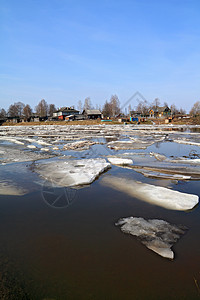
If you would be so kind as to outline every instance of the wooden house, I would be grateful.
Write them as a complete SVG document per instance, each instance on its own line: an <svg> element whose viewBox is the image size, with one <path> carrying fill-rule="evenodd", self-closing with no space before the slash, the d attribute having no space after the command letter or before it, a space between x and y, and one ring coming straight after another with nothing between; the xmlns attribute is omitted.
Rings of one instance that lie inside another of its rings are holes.
<svg viewBox="0 0 200 300"><path fill-rule="evenodd" d="M100 111L101 110L93 109L88 110L90 109L86 109L83 111L83 115L84 115L86 119L96 119L101 118L101 114L102 115Z"/></svg>
<svg viewBox="0 0 200 300"><path fill-rule="evenodd" d="M66 118L66 117L74 115L78 115L79 113L79 111L74 109L73 107L63 107L57 110L57 111L53 113L53 118L56 119L61 120L65 120Z"/></svg>

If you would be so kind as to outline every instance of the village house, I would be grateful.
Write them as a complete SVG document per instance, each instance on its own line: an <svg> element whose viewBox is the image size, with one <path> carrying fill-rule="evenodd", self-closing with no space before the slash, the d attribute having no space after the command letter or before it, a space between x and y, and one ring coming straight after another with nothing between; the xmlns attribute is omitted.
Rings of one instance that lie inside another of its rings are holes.
<svg viewBox="0 0 200 300"><path fill-rule="evenodd" d="M84 115L86 119L96 119L101 118L102 114L101 114L100 110L94 109L86 109L83 111L83 115Z"/></svg>
<svg viewBox="0 0 200 300"><path fill-rule="evenodd" d="M73 116L79 115L79 111L74 109L73 107L63 107L57 110L57 111L53 113L53 119L63 120L67 119L70 120L68 119L73 119Z"/></svg>
<svg viewBox="0 0 200 300"><path fill-rule="evenodd" d="M155 109L150 109L149 112L149 116L152 118L161 118L170 117L171 115L171 110L168 106L164 106L162 107L158 107Z"/></svg>

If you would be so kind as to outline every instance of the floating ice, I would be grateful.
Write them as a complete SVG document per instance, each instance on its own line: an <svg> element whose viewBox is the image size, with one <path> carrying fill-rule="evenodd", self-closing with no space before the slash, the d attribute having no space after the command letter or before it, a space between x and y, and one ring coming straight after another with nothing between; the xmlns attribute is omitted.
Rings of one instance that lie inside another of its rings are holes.
<svg viewBox="0 0 200 300"><path fill-rule="evenodd" d="M0 155L1 157L0 164L17 162L34 161L42 159L47 159L55 156L55 155L43 153L39 153L35 151L28 150L24 151L24 149L18 149L17 147L13 147L5 145L0 145Z"/></svg>
<svg viewBox="0 0 200 300"><path fill-rule="evenodd" d="M43 164L43 163L36 165L35 171L47 180L59 186L66 186L64 187L71 186L84 185L92 183L99 175L101 173L110 168L110 164L104 159L97 158L95 159L84 159L78 160L58 161L50 162Z"/></svg>
<svg viewBox="0 0 200 300"><path fill-rule="evenodd" d="M43 151L47 152L51 149L47 148L40 148L41 151Z"/></svg>
<svg viewBox="0 0 200 300"><path fill-rule="evenodd" d="M97 142L85 140L81 140L83 141L78 141L71 143L69 143L63 146L63 149L66 150L86 150L90 148L90 146L91 146L97 143Z"/></svg>
<svg viewBox="0 0 200 300"><path fill-rule="evenodd" d="M24 195L29 192L28 191L18 185L11 180L0 180L0 194L3 195L15 195L20 196Z"/></svg>
<svg viewBox="0 0 200 300"><path fill-rule="evenodd" d="M31 149L35 149L37 147L34 145L28 145L27 147Z"/></svg>
<svg viewBox="0 0 200 300"><path fill-rule="evenodd" d="M196 142L188 140L181 139L181 140L174 139L173 141L177 143L191 145L200 146L200 143L198 142Z"/></svg>
<svg viewBox="0 0 200 300"><path fill-rule="evenodd" d="M107 147L116 150L120 150L137 149L145 149L149 146L153 144L154 142L145 143L141 141L136 141L138 142L133 141L122 140L118 141L114 141L107 143Z"/></svg>
<svg viewBox="0 0 200 300"><path fill-rule="evenodd" d="M121 158L115 157L109 157L107 158L110 163L114 165L126 165L133 164L133 161L130 159Z"/></svg>
<svg viewBox="0 0 200 300"><path fill-rule="evenodd" d="M198 164L196 165L200 164L200 159L196 158L192 159L194 158L189 158L179 157L174 159L170 159L168 158L164 155L158 153L150 152L150 155L155 157L158 161L164 161L172 163L190 164L195 164L193 165Z"/></svg>
<svg viewBox="0 0 200 300"><path fill-rule="evenodd" d="M101 181L104 185L109 186L119 191L124 192L128 194L133 197L137 198L143 201L169 209L174 210L188 210L193 208L198 203L199 199L198 195L188 194L176 191L163 187L157 186L123 178L111 176L106 176Z"/></svg>
<svg viewBox="0 0 200 300"><path fill-rule="evenodd" d="M178 174L168 174L160 172L150 171L149 171L142 169L136 169L134 170L142 174L146 177L157 178L167 179L176 180L190 180L191 178L191 176L182 175Z"/></svg>
<svg viewBox="0 0 200 300"><path fill-rule="evenodd" d="M122 231L137 237L145 246L156 253L165 258L172 259L174 258L174 252L170 249L176 242L186 231L186 227L179 225L173 225L163 220L154 219L146 220L140 217L139 218L135 217L124 218L119 220L115 225L120 226Z"/></svg>

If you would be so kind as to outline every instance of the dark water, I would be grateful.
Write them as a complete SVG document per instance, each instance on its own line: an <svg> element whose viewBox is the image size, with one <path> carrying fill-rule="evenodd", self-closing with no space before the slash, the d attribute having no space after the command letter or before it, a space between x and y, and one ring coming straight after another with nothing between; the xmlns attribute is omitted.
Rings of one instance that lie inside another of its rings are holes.
<svg viewBox="0 0 200 300"><path fill-rule="evenodd" d="M147 179L134 171L113 166L111 170L103 174L93 184L74 193L70 205L63 208L56 208L45 201L44 187L40 186L25 196L0 196L0 252L1 299L121 299L200 299L200 241L199 237L200 227L200 210L199 206L189 212L181 212L169 210L143 202L107 187L101 186L101 179L112 174L158 184L158 180ZM118 218L133 216L147 218L157 218L165 220L173 224L181 224L188 227L188 231L177 243L173 248L176 260L172 261L163 258L149 250L133 237L123 234L115 224ZM165 143L149 147L147 151L154 151L168 155L188 155L189 151L196 147ZM200 184L197 180L177 184L169 183L172 188L183 192L196 194L200 196ZM32 186L34 181L38 180L37 175L31 172L25 165L21 164L22 171L21 180L25 181L25 186ZM59 193L64 195L63 199L68 196L71 190L59 189ZM9 176L20 177L15 172L10 170ZM8 171L12 167L6 167Z"/></svg>

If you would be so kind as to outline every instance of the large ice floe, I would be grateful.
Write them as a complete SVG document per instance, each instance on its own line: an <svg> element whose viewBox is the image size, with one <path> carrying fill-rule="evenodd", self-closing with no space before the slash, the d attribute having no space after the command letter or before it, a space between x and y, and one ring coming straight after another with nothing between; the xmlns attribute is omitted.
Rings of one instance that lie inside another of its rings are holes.
<svg viewBox="0 0 200 300"><path fill-rule="evenodd" d="M105 185L127 194L131 196L146 202L163 207L167 209L175 210L179 210L183 211L192 209L193 207L197 205L199 201L199 197L196 195L183 193L178 191L173 190L163 187L157 186L136 181L124 178L112 176L105 176L100 182Z"/></svg>
<svg viewBox="0 0 200 300"><path fill-rule="evenodd" d="M65 186L63 187L86 185L92 183L98 176L109 168L110 168L110 163L106 162L106 159L97 158L95 159L88 159L60 161L54 161L46 163L37 164L35 167L35 171L43 178L53 183L58 186Z"/></svg>
<svg viewBox="0 0 200 300"><path fill-rule="evenodd" d="M145 246L156 253L165 258L172 259L174 258L174 252L170 249L176 242L185 232L187 228L181 225L173 225L163 220L155 219L146 220L140 217L130 217L124 218L119 220L115 225L121 227L122 232L130 234L137 237Z"/></svg>
<svg viewBox="0 0 200 300"><path fill-rule="evenodd" d="M54 154L48 154L41 152L41 153L34 151L30 150L26 150L11 146L0 145L0 164L13 163L19 162L34 161L42 159L46 159L51 158L55 156Z"/></svg>

